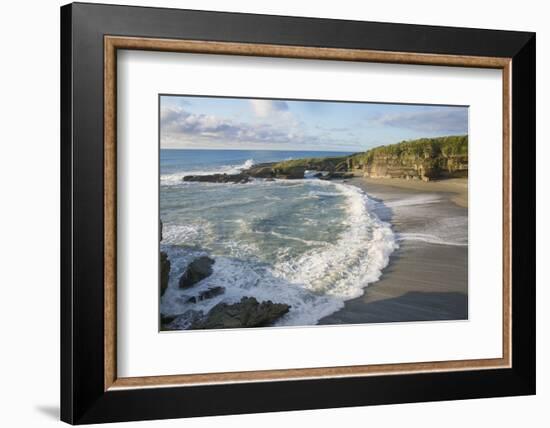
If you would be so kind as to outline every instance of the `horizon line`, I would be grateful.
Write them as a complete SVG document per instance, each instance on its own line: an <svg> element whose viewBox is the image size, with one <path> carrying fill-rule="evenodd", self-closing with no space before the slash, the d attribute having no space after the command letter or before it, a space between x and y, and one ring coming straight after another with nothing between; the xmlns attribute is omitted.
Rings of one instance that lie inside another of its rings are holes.
<svg viewBox="0 0 550 428"><path fill-rule="evenodd" d="M347 152L356 153L365 152L380 147L403 143L406 142L412 142L423 139L433 139L453 137L460 137L464 136L469 137L469 133L459 134L449 134L432 137L421 137L401 140L391 143L385 143L374 145L368 148L363 148L358 151L356 149L344 150L333 150L321 149L311 150L289 149L277 149L275 148L271 149L227 148L193 148L163 147L159 143L159 150L205 150L212 151L216 150L239 151L237 150L245 151L288 151L305 152L309 151L324 152Z"/></svg>

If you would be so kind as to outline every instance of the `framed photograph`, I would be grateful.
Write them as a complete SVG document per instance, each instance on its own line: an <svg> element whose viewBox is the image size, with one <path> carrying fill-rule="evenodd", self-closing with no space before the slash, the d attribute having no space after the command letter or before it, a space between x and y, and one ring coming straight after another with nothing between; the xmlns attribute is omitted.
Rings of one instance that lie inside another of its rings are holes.
<svg viewBox="0 0 550 428"><path fill-rule="evenodd" d="M533 33L75 3L61 8L61 191L62 199L61 368L61 420L77 424L535 394L535 37Z"/></svg>

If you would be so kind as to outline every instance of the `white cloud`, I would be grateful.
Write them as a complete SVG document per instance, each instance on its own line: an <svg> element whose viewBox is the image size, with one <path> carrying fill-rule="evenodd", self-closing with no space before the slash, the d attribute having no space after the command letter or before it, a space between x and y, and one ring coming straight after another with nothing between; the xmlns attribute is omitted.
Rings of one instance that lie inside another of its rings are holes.
<svg viewBox="0 0 550 428"><path fill-rule="evenodd" d="M275 100L271 100L251 99L249 101L256 116L261 118L265 118L277 113L284 112L288 111L288 104L284 101Z"/></svg>
<svg viewBox="0 0 550 428"><path fill-rule="evenodd" d="M251 123L245 123L210 115L192 113L179 106L163 106L161 110L161 137L162 143L172 143L176 141L183 141L199 143L211 142L238 143L283 144L304 145L319 144L319 136L306 133L297 123L291 124L288 120Z"/></svg>

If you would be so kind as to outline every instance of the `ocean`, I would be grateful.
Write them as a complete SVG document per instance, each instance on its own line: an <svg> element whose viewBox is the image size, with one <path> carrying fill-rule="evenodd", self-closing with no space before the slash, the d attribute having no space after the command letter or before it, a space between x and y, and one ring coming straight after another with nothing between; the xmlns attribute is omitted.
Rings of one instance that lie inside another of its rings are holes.
<svg viewBox="0 0 550 428"><path fill-rule="evenodd" d="M379 278L397 244L397 240L389 224L380 220L372 209L376 204L359 188L344 183L314 179L268 181L257 179L245 184L190 183L182 181L183 176L222 172L232 174L258 163L300 158L345 155L341 152L213 150L160 150L160 216L163 223L163 238L160 248L170 257L171 269L168 288L161 299L160 310L163 316L190 314L189 319L184 315L177 318L175 328L184 330L189 324L193 311L207 312L219 302L236 303L244 296L290 305L290 311L276 322L276 326L314 325L322 318L342 309L345 301L360 296L367 285ZM178 281L190 262L201 255L207 255L215 260L212 275L190 289L179 289ZM213 286L223 286L226 292L210 299L189 303L190 298Z"/></svg>

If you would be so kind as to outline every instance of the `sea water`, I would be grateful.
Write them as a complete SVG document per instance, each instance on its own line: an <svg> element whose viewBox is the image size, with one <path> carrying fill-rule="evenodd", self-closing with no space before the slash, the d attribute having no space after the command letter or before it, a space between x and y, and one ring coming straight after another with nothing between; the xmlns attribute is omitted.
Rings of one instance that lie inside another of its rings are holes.
<svg viewBox="0 0 550 428"><path fill-rule="evenodd" d="M342 308L345 301L361 295L368 284L377 280L397 245L390 225L380 220L370 208L375 204L357 187L340 182L311 179L270 181L257 178L246 184L183 182L183 176L218 173L236 173L258 163L310 157L339 156L347 153L222 150L160 150L160 214L163 225L162 251L167 253L171 262L169 285L161 300L160 310L163 315L180 315L192 310L207 312L219 302L235 303L245 296L290 305L290 310L276 325L312 325L322 318ZM189 289L179 289L178 281L190 262L201 255L207 255L215 260L213 274ZM213 286L223 286L226 292L216 297L189 304L188 299ZM185 316L180 316L175 327L185 329L189 323Z"/></svg>

